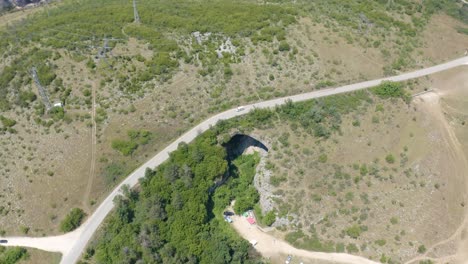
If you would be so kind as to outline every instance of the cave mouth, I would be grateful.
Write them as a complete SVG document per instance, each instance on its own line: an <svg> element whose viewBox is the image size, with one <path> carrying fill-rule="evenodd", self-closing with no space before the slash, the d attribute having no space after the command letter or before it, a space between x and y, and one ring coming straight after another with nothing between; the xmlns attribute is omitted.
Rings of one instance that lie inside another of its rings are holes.
<svg viewBox="0 0 468 264"><path fill-rule="evenodd" d="M245 152L245 150L249 148L250 147L256 147L262 149L267 152L269 151L268 147L260 141L248 135L242 134L235 134L229 141L223 145L227 152L229 162L230 161L234 160Z"/></svg>

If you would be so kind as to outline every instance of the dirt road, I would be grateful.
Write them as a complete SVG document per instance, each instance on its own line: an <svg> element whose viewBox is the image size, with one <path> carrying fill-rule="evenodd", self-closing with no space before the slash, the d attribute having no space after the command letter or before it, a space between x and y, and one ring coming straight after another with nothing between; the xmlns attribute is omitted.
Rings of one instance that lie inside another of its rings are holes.
<svg viewBox="0 0 468 264"><path fill-rule="evenodd" d="M255 247L259 253L261 253L264 257L273 259L278 258L283 255L290 255L294 258L307 263L307 260L322 260L340 263L359 264L376 264L379 262L375 262L362 257L341 253L329 253L315 252L298 249L281 240L277 239L273 236L258 229L256 225L250 225L243 216L234 216L232 225L243 238L249 241L255 240L259 243Z"/></svg>

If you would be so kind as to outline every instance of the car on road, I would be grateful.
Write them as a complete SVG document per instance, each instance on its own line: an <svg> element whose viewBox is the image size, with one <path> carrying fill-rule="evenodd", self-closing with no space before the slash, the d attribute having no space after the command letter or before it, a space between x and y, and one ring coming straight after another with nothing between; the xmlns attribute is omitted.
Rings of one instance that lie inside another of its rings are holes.
<svg viewBox="0 0 468 264"><path fill-rule="evenodd" d="M9 240L0 240L0 243L4 244L9 242L7 241Z"/></svg>
<svg viewBox="0 0 468 264"><path fill-rule="evenodd" d="M240 106L238 107L237 107L236 111L239 112L245 109L245 107L244 106Z"/></svg>

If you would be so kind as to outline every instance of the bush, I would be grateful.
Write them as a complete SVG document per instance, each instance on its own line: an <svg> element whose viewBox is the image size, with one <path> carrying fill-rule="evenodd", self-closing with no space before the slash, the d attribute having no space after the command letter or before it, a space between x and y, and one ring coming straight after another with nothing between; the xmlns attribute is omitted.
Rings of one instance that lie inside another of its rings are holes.
<svg viewBox="0 0 468 264"><path fill-rule="evenodd" d="M103 174L107 182L111 183L116 181L119 178L124 175L126 171L124 166L122 164L118 163L112 163L105 167Z"/></svg>
<svg viewBox="0 0 468 264"><path fill-rule="evenodd" d="M362 230L360 226L358 225L353 225L345 230L346 234L352 238L356 239L357 238L359 237L362 232Z"/></svg>
<svg viewBox="0 0 468 264"><path fill-rule="evenodd" d="M1 115L0 116L0 120L4 128L8 128L12 127L16 125L16 121L12 119L7 118Z"/></svg>
<svg viewBox="0 0 468 264"><path fill-rule="evenodd" d="M283 182L287 181L287 178L283 176L271 176L270 179L270 184L275 187L277 187Z"/></svg>
<svg viewBox="0 0 468 264"><path fill-rule="evenodd" d="M59 106L51 108L49 112L54 120L60 120L64 118L65 117L65 113L63 107L57 107Z"/></svg>
<svg viewBox="0 0 468 264"><path fill-rule="evenodd" d="M128 133L127 133L131 141L137 143L137 144L146 145L152 138L152 134L150 131L144 130L129 130Z"/></svg>
<svg viewBox="0 0 468 264"><path fill-rule="evenodd" d="M362 164L360 167L360 172L361 176L363 176L367 175L368 171L367 165L366 164Z"/></svg>
<svg viewBox="0 0 468 264"><path fill-rule="evenodd" d="M320 161L318 162L325 163L326 163L328 158L326 154L321 154L318 159Z"/></svg>
<svg viewBox="0 0 468 264"><path fill-rule="evenodd" d="M119 140L117 139L112 141L112 148L120 152L125 156L129 156L130 155L137 149L138 145L136 142L131 141Z"/></svg>
<svg viewBox="0 0 468 264"><path fill-rule="evenodd" d="M275 211L270 211L264 216L263 221L263 223L268 226L271 226L276 220L276 216Z"/></svg>
<svg viewBox="0 0 468 264"><path fill-rule="evenodd" d="M348 246L346 248L347 252L350 253L354 253L359 252L359 251L358 247L354 244L350 243L352 244L348 244Z"/></svg>
<svg viewBox="0 0 468 264"><path fill-rule="evenodd" d="M385 99L388 98L397 98L408 99L409 96L407 94L404 89L402 84L397 82L384 81L378 86L372 89L373 92L380 97Z"/></svg>
<svg viewBox="0 0 468 264"><path fill-rule="evenodd" d="M395 159L393 155L392 154L388 154L385 158L385 161L386 159L387 163L392 164L395 162Z"/></svg>
<svg viewBox="0 0 468 264"><path fill-rule="evenodd" d="M289 51L290 49L290 45L284 40L282 41L280 41L279 47L279 51Z"/></svg>
<svg viewBox="0 0 468 264"><path fill-rule="evenodd" d="M386 244L386 240L382 239L378 240L376 240L375 243L380 246L384 246Z"/></svg>
<svg viewBox="0 0 468 264"><path fill-rule="evenodd" d="M7 249L1 248L0 249L0 263L5 264L15 264L19 262L21 260L26 259L30 256L25 248L16 247L12 247Z"/></svg>
<svg viewBox="0 0 468 264"><path fill-rule="evenodd" d="M336 249L336 252L340 253L345 252L345 245L342 243L337 243L336 246L335 251Z"/></svg>
<svg viewBox="0 0 468 264"><path fill-rule="evenodd" d="M60 224L60 231L65 232L63 233L69 232L74 230L80 226L83 219L86 215L82 209L78 208L73 208L70 212Z"/></svg>
<svg viewBox="0 0 468 264"><path fill-rule="evenodd" d="M418 248L418 253L422 254L426 252L426 247L424 245L420 245Z"/></svg>
<svg viewBox="0 0 468 264"><path fill-rule="evenodd" d="M30 229L30 227L25 226L21 226L20 229L22 233L26 235L27 234L29 233Z"/></svg>

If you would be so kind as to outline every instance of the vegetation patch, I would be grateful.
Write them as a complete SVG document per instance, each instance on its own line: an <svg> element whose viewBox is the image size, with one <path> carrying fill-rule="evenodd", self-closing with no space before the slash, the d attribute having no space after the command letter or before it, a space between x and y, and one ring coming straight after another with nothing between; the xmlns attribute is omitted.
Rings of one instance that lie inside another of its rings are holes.
<svg viewBox="0 0 468 264"><path fill-rule="evenodd" d="M384 81L383 83L378 86L372 89L373 92L380 97L384 99L389 98L401 98L405 100L409 100L409 96L405 91L402 83L396 82Z"/></svg>
<svg viewBox="0 0 468 264"><path fill-rule="evenodd" d="M23 260L25 260L29 258L29 254L25 248L17 247L4 247L0 246L0 263L5 264L14 264L18 263Z"/></svg>
<svg viewBox="0 0 468 264"><path fill-rule="evenodd" d="M177 262L186 263L190 261L202 263L255 263L248 251L249 247L248 243L232 233L228 225L222 218L222 212L232 198L219 191L225 186L212 190L215 179L219 179L228 172L226 150L217 143L215 132L209 131L201 135L191 144L181 144L178 149L171 154L169 160L154 170L148 169L145 178L140 181L140 191L124 188L124 195L115 199L116 209L108 218L105 224L103 235L98 238L87 258L91 258L100 263L113 263L117 262L134 263L139 261L152 262L156 255L161 262ZM244 161L237 163L240 171L248 173L245 177L251 179L252 165L256 163L251 161L252 157L246 157Z"/></svg>
<svg viewBox="0 0 468 264"><path fill-rule="evenodd" d="M62 221L60 224L60 231L66 233L74 230L80 226L82 221L86 215L82 209L78 208L73 208L67 216Z"/></svg>
<svg viewBox="0 0 468 264"><path fill-rule="evenodd" d="M144 130L129 130L128 133L129 140L123 140L117 139L113 140L111 145L113 149L117 150L125 156L128 156L132 154L137 149L139 145L145 145L150 141L152 137L152 133L148 131Z"/></svg>

